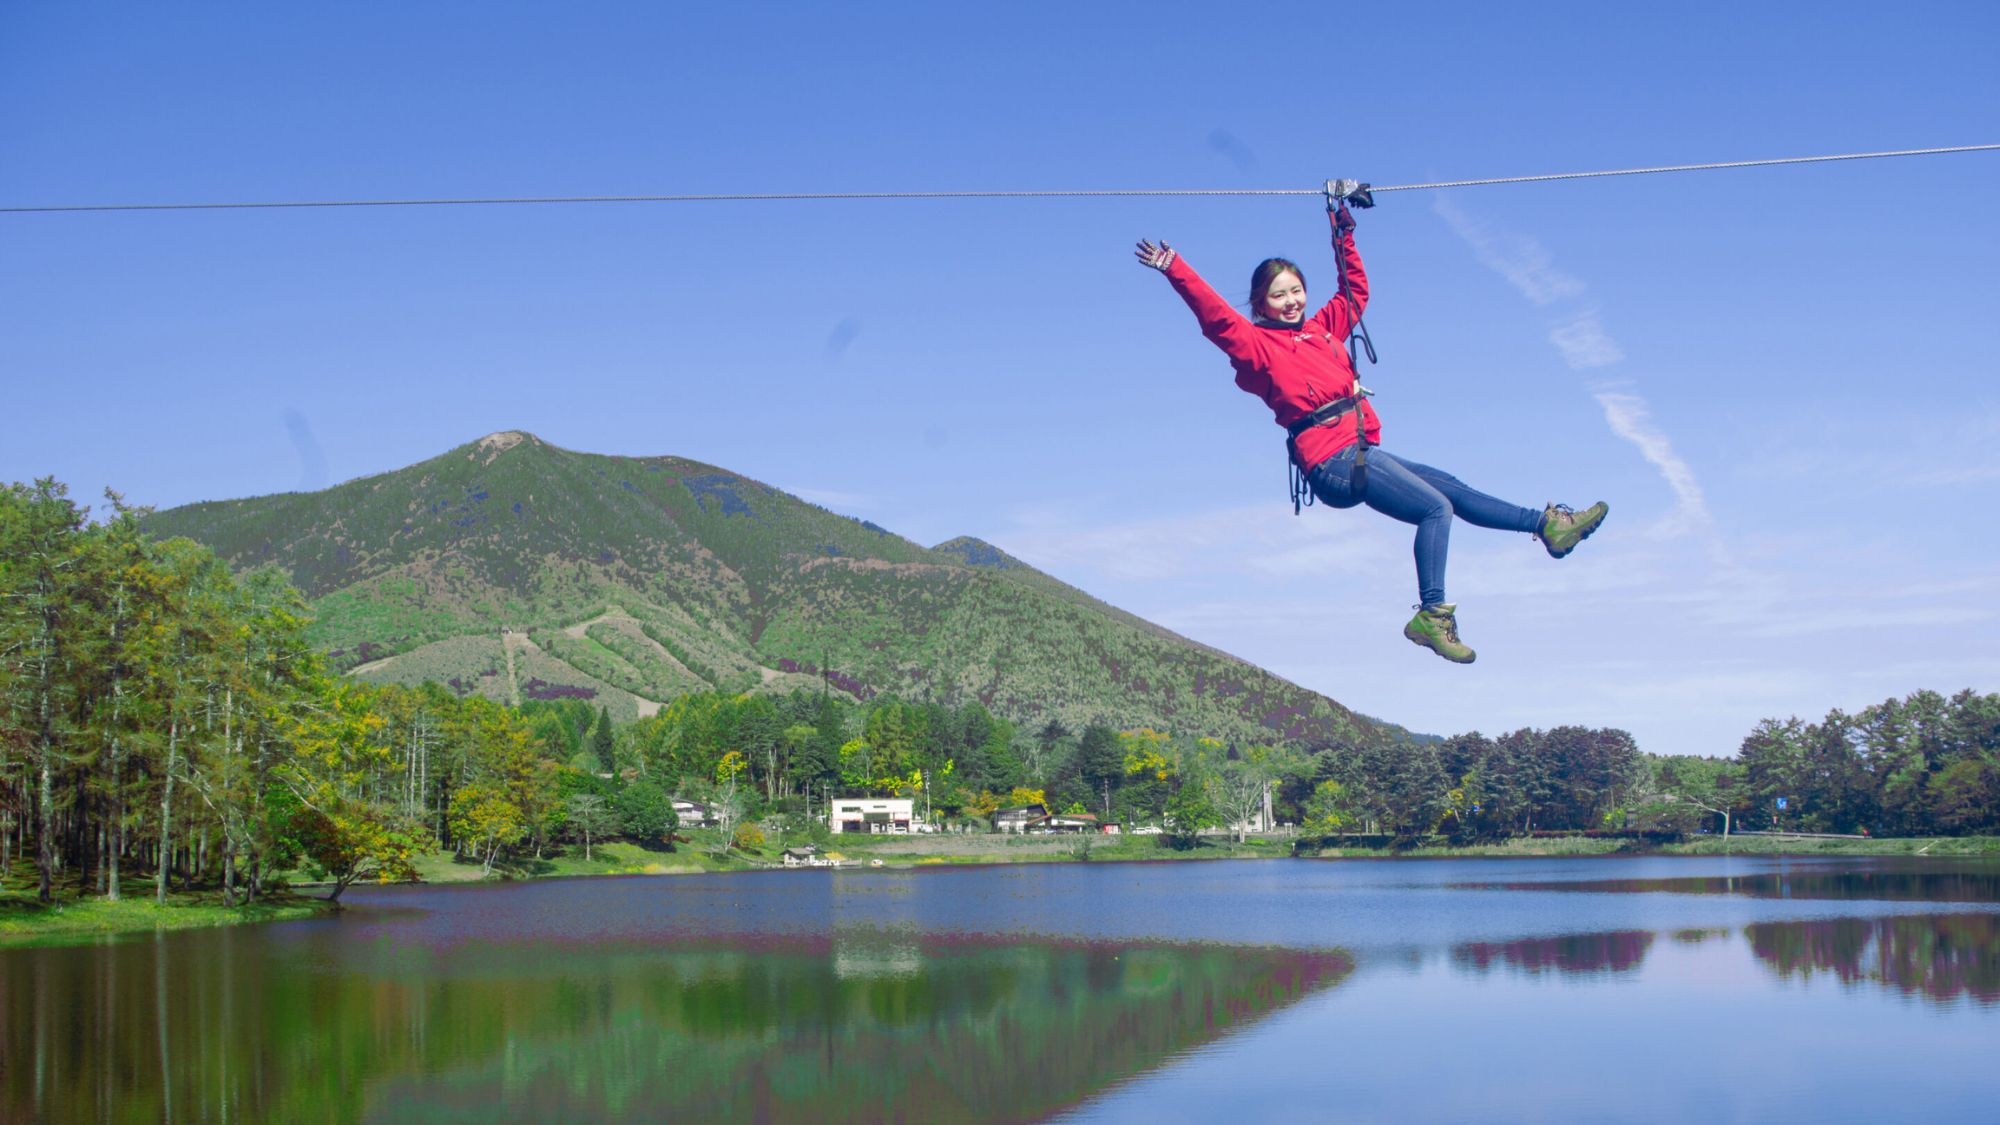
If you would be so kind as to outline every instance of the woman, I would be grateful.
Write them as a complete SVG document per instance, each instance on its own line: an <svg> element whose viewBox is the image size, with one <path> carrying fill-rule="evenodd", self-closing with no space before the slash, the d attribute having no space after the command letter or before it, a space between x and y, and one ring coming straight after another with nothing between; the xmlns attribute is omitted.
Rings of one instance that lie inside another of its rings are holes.
<svg viewBox="0 0 2000 1125"><path fill-rule="evenodd" d="M1554 503L1539 511L1508 503L1474 490L1451 475L1379 449L1379 420L1359 385L1345 344L1367 304L1368 284L1353 238L1354 222L1344 200L1356 192L1350 182L1328 183L1327 208L1344 283L1339 294L1307 319L1305 280L1299 266L1278 257L1261 262L1251 276L1251 318L1246 318L1214 292L1169 245L1140 241L1136 253L1140 263L1161 271L1194 312L1205 336L1230 357L1238 387L1264 400L1288 435L1289 456L1312 496L1331 507L1348 508L1360 503L1417 528L1414 549L1420 601L1403 635L1452 662L1471 663L1476 653L1458 639L1454 605L1445 602L1444 581L1450 524L1454 515L1476 526L1534 534L1552 557L1561 558L1595 530L1609 511L1602 501L1581 513Z"/></svg>

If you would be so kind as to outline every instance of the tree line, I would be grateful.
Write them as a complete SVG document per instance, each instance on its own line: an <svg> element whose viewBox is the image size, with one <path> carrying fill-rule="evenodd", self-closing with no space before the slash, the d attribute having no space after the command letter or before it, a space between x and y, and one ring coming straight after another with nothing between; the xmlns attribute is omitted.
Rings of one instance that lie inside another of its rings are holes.
<svg viewBox="0 0 2000 1125"><path fill-rule="evenodd" d="M1854 714L1836 708L1817 721L1763 719L1743 741L1734 759L1670 758L1656 778L1660 799L1644 811L1670 824L1702 819L1760 830L1910 836L1988 834L2000 832L2000 695L1963 690L1949 697L1927 690L1867 707Z"/></svg>
<svg viewBox="0 0 2000 1125"><path fill-rule="evenodd" d="M1713 826L1930 835L2000 831L2000 695L1922 693L1814 722L1764 720L1730 759L1643 755L1625 731L1571 727L1397 742L1229 743L1195 733L1009 720L981 706L801 691L782 696L701 691L674 697L657 714L615 726L606 710L572 698L509 707L441 685L376 686L336 676L305 639L310 617L302 596L275 570L234 573L208 550L184 539L155 540L116 494L97 523L52 479L0 489L0 874L31 858L41 899L65 875L113 899L141 872L161 900L174 886L217 886L230 903L257 897L295 870L343 888L358 878L409 878L417 857L442 846L484 864L611 836L672 848L681 829L674 799L700 801L725 845L756 846L767 829L814 831L831 796L906 795L932 823L979 828L1001 807L1028 804L1164 829L1169 840L1188 845L1205 830L1295 824L1308 834L1448 835L1463 838L1611 828L1685 832Z"/></svg>
<svg viewBox="0 0 2000 1125"><path fill-rule="evenodd" d="M139 528L140 513L110 493L110 517L94 524L58 482L46 479L0 490L0 873L31 857L40 902L67 872L112 900L124 896L127 874L144 871L160 902L175 888L216 885L231 906L273 890L287 871L302 870L341 889L359 877L408 878L415 858L443 841L491 860L503 848L549 840L564 778L524 714L482 699L459 698L444 690L375 687L334 676L304 638L309 616L302 596L274 570L234 575L211 551L184 539L154 540Z"/></svg>

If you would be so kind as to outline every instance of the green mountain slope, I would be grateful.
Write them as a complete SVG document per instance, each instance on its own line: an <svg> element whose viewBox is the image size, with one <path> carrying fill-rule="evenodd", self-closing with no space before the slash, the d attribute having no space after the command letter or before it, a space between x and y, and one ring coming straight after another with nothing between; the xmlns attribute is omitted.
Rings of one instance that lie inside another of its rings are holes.
<svg viewBox="0 0 2000 1125"><path fill-rule="evenodd" d="M287 571L317 609L314 637L341 669L367 679L408 682L432 679L504 700L583 695L630 716L692 689L779 691L824 685L860 697L886 693L953 703L975 698L1016 721L1108 722L1247 740L1370 740L1404 733L1091 597L977 539L959 538L928 549L868 523L837 515L738 474L681 458L603 456L560 449L524 432L496 433L414 466L315 492L196 504L153 515L150 530L202 541L240 569L271 564Z"/></svg>

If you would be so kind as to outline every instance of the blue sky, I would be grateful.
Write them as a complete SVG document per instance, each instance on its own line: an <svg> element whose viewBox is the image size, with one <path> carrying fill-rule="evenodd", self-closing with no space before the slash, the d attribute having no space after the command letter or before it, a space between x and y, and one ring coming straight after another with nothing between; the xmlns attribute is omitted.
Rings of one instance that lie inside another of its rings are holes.
<svg viewBox="0 0 2000 1125"><path fill-rule="evenodd" d="M1307 197L742 203L0 215L0 480L55 475L87 499L109 485L156 507L310 487L397 468L499 429L524 429L575 450L693 456L929 543L975 534L1101 597L1380 717L1436 733L1581 723L1624 727L1655 753L1731 753L1758 718L1817 717L1923 688L2000 690L1993 507L2000 488L1998 152L1766 169L1390 194L1361 218L1386 446L1522 503L1610 501L1605 530L1561 563L1526 538L1456 527L1448 585L1477 664L1448 666L1398 635L1415 595L1407 529L1373 513L1288 509L1279 432L1161 279L1130 260L1137 237L1167 238L1222 291L1239 296L1257 259L1294 256L1322 299L1332 278L1317 201ZM169 9L13 3L0 9L0 204L734 192L1311 187L1334 175L1383 184L2000 142L2000 9L1987 4L1769 4L1724 11L1594 4L1291 6L1231 17L1218 5L432 5Z"/></svg>

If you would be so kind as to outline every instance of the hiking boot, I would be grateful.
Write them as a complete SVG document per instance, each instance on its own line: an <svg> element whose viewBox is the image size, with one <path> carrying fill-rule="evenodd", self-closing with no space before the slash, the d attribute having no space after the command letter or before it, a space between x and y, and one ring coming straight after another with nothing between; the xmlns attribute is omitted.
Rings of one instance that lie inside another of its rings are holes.
<svg viewBox="0 0 2000 1125"><path fill-rule="evenodd" d="M1430 649L1449 661L1464 664L1474 662L1475 651L1460 642L1456 629L1455 604L1440 604L1432 607L1418 607L1418 612L1403 629L1404 635L1414 643Z"/></svg>
<svg viewBox="0 0 2000 1125"><path fill-rule="evenodd" d="M1535 533L1552 558L1562 558L1572 551L1578 543L1592 534L1608 514L1608 504L1599 502L1579 514L1566 505L1550 504L1545 509L1541 525Z"/></svg>

